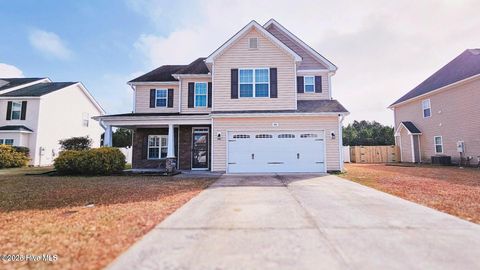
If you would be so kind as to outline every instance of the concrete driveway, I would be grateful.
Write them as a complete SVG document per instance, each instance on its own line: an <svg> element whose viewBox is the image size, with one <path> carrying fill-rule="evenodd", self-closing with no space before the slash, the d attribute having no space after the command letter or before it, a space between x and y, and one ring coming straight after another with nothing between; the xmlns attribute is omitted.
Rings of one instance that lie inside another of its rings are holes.
<svg viewBox="0 0 480 270"><path fill-rule="evenodd" d="M480 226L440 212L334 176L297 175L277 176L225 176L208 188L165 220L110 265L111 269L334 269L480 269Z"/></svg>

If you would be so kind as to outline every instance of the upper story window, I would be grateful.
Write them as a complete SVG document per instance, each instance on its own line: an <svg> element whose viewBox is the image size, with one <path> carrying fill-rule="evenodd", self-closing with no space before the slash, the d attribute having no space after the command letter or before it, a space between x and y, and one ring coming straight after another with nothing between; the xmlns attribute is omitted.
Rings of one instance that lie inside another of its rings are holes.
<svg viewBox="0 0 480 270"><path fill-rule="evenodd" d="M207 83L205 82L196 82L195 85L195 91L194 100L195 107L206 107L207 105Z"/></svg>
<svg viewBox="0 0 480 270"><path fill-rule="evenodd" d="M269 87L270 89L269 80L270 82L269 75L269 68L259 68L257 69L239 69L239 97L269 97Z"/></svg>
<svg viewBox="0 0 480 270"><path fill-rule="evenodd" d="M441 136L436 136L434 137L434 141L435 153L438 154L442 154L443 152L443 140Z"/></svg>
<svg viewBox="0 0 480 270"><path fill-rule="evenodd" d="M167 107L167 102L168 94L167 89L157 89L156 92L156 101L155 103L156 107Z"/></svg>
<svg viewBox="0 0 480 270"><path fill-rule="evenodd" d="M304 92L307 93L314 93L315 91L315 77L313 76L304 76Z"/></svg>
<svg viewBox="0 0 480 270"><path fill-rule="evenodd" d="M430 117L431 115L431 108L430 99L427 99L422 101L422 105L423 117L426 118Z"/></svg>
<svg viewBox="0 0 480 270"><path fill-rule="evenodd" d="M87 113L83 113L82 116L82 124L84 127L88 127L89 125L89 114Z"/></svg>
<svg viewBox="0 0 480 270"><path fill-rule="evenodd" d="M258 47L258 38L254 37L255 38L249 38L249 48L252 49L257 49Z"/></svg>
<svg viewBox="0 0 480 270"><path fill-rule="evenodd" d="M21 102L17 102L13 101L12 104L11 116L11 120L20 120L21 118L22 104Z"/></svg>
<svg viewBox="0 0 480 270"><path fill-rule="evenodd" d="M168 139L167 135L149 135L148 138L148 159L156 159L165 158L167 155L167 145Z"/></svg>

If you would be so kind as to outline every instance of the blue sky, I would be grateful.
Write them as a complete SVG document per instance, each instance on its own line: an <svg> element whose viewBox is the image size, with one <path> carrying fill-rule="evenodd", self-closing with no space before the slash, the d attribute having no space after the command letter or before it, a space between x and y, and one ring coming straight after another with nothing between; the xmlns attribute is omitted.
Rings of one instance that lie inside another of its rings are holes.
<svg viewBox="0 0 480 270"><path fill-rule="evenodd" d="M393 114L386 107L396 99L466 49L480 47L480 36L476 34L480 20L476 13L480 6L480 2L472 0L454 1L443 0L397 1L368 0L362 1L320 1L298 0L294 3L286 0L268 1L228 0L159 1L153 0L44 1L24 0L11 1L0 0L0 76L17 75L29 77L48 77L56 81L82 81L109 113L131 112L132 90L126 85L127 81L162 64L185 64L199 57L208 55L253 18L262 24L270 18L274 18L337 65L339 70L333 79L333 96L341 101L352 113L347 122L357 119L377 120L387 124L393 123Z"/></svg>

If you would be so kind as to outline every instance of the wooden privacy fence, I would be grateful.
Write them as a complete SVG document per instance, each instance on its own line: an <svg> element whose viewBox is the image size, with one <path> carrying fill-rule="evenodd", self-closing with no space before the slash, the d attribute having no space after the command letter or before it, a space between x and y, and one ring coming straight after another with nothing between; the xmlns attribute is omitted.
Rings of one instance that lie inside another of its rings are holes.
<svg viewBox="0 0 480 270"><path fill-rule="evenodd" d="M400 162L400 151L398 146L391 145L393 146L350 146L350 158L351 162L358 163L389 163Z"/></svg>

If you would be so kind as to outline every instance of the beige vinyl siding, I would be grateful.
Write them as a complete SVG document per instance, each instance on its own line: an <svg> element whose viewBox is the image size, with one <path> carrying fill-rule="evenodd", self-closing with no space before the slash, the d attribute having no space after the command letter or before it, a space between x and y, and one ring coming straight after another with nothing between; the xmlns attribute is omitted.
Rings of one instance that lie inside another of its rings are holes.
<svg viewBox="0 0 480 270"><path fill-rule="evenodd" d="M208 87L208 82L211 82L211 79L202 79L186 78L181 80L181 96L182 94L181 103L181 113L207 113L211 112L211 108L208 108L208 92L207 95L207 107L201 107L188 108L188 83L191 82L195 83L196 82L206 82L207 84L207 89Z"/></svg>
<svg viewBox="0 0 480 270"><path fill-rule="evenodd" d="M136 86L135 97L135 112L138 113L163 113L161 112L168 113L179 112L178 88L179 90L178 84L172 84L170 85L162 85ZM150 89L174 89L174 95L173 106L172 108L164 107L150 108Z"/></svg>
<svg viewBox="0 0 480 270"><path fill-rule="evenodd" d="M328 69L324 64L320 62L298 43L286 35L282 30L275 26L276 25L271 24L267 29L269 32L295 52L302 57L302 61L298 68L299 70L306 69L306 70L311 69Z"/></svg>
<svg viewBox="0 0 480 270"><path fill-rule="evenodd" d="M298 93L298 97L297 95L298 100L313 100L326 99L330 99L329 89L328 84L329 83L328 76L327 74L317 74L316 76L322 76L322 92L320 93ZM299 76L304 76L302 75L296 75ZM315 75L308 75L310 76L314 76Z"/></svg>
<svg viewBox="0 0 480 270"><path fill-rule="evenodd" d="M293 57L254 29L253 29L228 48L214 61L213 82L214 93L213 98L213 111L246 110L267 110L278 109L287 110L296 108L295 70L295 66ZM277 72L278 98L245 98L231 99L231 69L246 68L263 68L277 68ZM249 49L248 42L251 37L258 37L258 49Z"/></svg>
<svg viewBox="0 0 480 270"><path fill-rule="evenodd" d="M480 79L476 79L437 93L435 93L399 106L394 109L395 117L395 127L397 127L401 121L411 121L419 128L422 133L420 137L421 158L423 162L430 162L432 155L435 155L434 142L434 136L443 136L444 154L451 156L454 161L458 160L459 154L456 149L456 142L462 140L465 142L466 156L473 156L475 161L480 152ZM431 117L423 119L422 104L423 99L430 99L431 109Z"/></svg>
<svg viewBox="0 0 480 270"><path fill-rule="evenodd" d="M338 135L335 139L331 139L330 132L338 133L338 116L287 116L283 117L256 117L234 118L213 118L213 128L212 132L214 139L212 141L212 171L226 171L227 145L227 131L281 131L319 130L324 130L326 138L325 142L327 170L340 170L339 159L340 161ZM219 131L221 134L221 141L215 138ZM272 127L272 123L278 123L278 127Z"/></svg>

